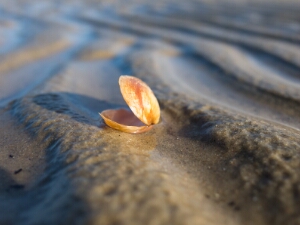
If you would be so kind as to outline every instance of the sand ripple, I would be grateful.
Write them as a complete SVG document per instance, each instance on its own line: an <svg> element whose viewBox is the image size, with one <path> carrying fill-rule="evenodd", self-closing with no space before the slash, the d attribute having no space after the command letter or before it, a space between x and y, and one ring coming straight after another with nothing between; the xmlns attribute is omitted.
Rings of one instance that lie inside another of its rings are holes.
<svg viewBox="0 0 300 225"><path fill-rule="evenodd" d="M0 224L243 224L299 224L300 182L299 172L300 134L300 44L299 1L290 0L285 2L268 0L242 1L132 1L52 1L44 2L38 1L0 2L0 128L0 177L3 181L0 185ZM124 103L118 87L118 77L123 74L134 75L146 81L156 94L162 109L162 121L148 133L136 135L121 133L106 127L98 113L104 109L124 107Z"/></svg>

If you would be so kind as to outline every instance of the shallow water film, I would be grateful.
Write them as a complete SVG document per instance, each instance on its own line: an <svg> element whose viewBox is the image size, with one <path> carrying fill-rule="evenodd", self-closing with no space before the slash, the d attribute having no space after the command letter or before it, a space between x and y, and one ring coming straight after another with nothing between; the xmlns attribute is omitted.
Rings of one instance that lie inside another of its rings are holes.
<svg viewBox="0 0 300 225"><path fill-rule="evenodd" d="M187 1L163 0L46 1L30 0L8 1L0 0L0 225L51 225L55 224L102 225L220 225L296 225L300 223L300 2L296 0L191 0ZM139 134L129 134L112 129L105 125L98 113L108 109L128 108L120 92L118 80L121 75L132 75L146 82L157 97L161 110L160 121L150 131Z"/></svg>

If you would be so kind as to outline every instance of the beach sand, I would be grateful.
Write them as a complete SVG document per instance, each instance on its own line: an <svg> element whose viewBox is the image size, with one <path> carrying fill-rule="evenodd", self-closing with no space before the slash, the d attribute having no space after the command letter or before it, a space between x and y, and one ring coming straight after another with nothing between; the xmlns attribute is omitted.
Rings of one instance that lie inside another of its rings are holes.
<svg viewBox="0 0 300 225"><path fill-rule="evenodd" d="M263 225L300 224L300 25L300 4L298 0L279 1L263 0L214 0L176 1L168 0L136 1L40 1L23 0L19 1L0 1L0 224L7 225L71 224L132 225L136 224L151 225L201 224L206 225ZM133 75L145 81L155 93L161 108L161 120L151 131L140 134L128 134L106 127L98 112L108 109L127 107L120 92L118 81L120 75Z"/></svg>

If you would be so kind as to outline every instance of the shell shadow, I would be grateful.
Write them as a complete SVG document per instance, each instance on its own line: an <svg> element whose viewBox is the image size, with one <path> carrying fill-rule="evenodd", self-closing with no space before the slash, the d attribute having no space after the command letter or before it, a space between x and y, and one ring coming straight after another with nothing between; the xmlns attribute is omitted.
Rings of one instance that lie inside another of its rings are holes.
<svg viewBox="0 0 300 225"><path fill-rule="evenodd" d="M47 110L55 112L55 113L67 115L71 118L78 122L99 127L102 123L102 119L100 117L98 113L106 109L128 108L125 104L123 105L98 99L88 96L84 95L65 92L59 92L53 93L40 94L33 97L33 102Z"/></svg>

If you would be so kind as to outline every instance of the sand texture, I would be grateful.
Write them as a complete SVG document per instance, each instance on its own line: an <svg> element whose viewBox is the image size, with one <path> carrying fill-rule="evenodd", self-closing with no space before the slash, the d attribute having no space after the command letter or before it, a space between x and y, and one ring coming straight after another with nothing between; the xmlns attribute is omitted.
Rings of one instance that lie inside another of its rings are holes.
<svg viewBox="0 0 300 225"><path fill-rule="evenodd" d="M0 0L0 225L221 225L300 225L300 4L299 0L200 0L178 1L166 0L48 1L30 0L8 1ZM98 113L104 110L127 107L120 92L118 81L120 75L133 75L143 80L150 86L157 97L161 108L161 121L148 132L140 134L130 134L117 131L106 126Z"/></svg>

